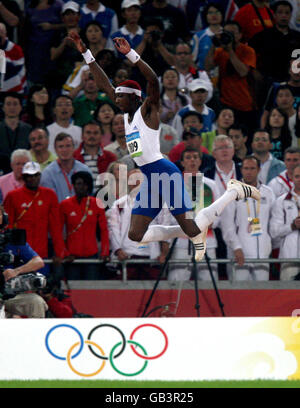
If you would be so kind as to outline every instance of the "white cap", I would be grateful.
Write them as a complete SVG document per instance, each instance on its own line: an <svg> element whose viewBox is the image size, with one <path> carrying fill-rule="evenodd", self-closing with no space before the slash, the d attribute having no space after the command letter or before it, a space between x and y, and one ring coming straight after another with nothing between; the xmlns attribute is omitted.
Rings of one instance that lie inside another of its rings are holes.
<svg viewBox="0 0 300 408"><path fill-rule="evenodd" d="M190 92L194 92L200 89L203 89L207 91L208 93L208 95L205 102L207 102L211 99L213 92L213 87L210 81L198 78L196 79L195 79L188 84L188 89Z"/></svg>
<svg viewBox="0 0 300 408"><path fill-rule="evenodd" d="M125 9L133 6L137 6L140 7L141 5L140 6L140 1L138 0L123 0L121 4L121 9Z"/></svg>
<svg viewBox="0 0 300 408"><path fill-rule="evenodd" d="M41 173L41 169L39 164L35 162L30 161L30 162L25 163L22 170L22 174L26 174L33 175L39 173Z"/></svg>
<svg viewBox="0 0 300 408"><path fill-rule="evenodd" d="M62 13L63 13L68 10L71 10L77 13L79 13L79 4L73 1L69 1L65 3L62 8Z"/></svg>

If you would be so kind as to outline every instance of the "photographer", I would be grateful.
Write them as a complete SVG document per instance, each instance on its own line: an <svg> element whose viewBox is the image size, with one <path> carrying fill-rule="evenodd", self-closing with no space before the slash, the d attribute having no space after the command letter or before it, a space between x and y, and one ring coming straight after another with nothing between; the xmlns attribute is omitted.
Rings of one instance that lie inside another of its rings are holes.
<svg viewBox="0 0 300 408"><path fill-rule="evenodd" d="M14 256L14 260L12 264L0 265L3 270L1 278L3 285L11 279L23 274L38 271L44 267L44 262L31 247L27 243L24 245L18 245L8 241L1 249L1 255L9 254ZM43 299L36 293L27 291L27 292L20 293L13 297L4 301L6 317L18 317L25 316L31 318L44 318L46 310L48 309L47 305ZM0 234L3 236L8 223L8 217L4 210L3 206L0 205Z"/></svg>
<svg viewBox="0 0 300 408"><path fill-rule="evenodd" d="M256 128L258 124L258 117L256 109L256 103L252 95L252 89L248 81L251 77L252 72L256 67L256 55L254 49L240 42L242 35L240 25L234 21L230 21L225 23L223 31L221 31L212 38L213 45L207 55L205 61L205 68L208 72L215 67L219 66L219 78L220 100L224 107L228 107L234 110L236 120L241 123L247 126L250 130Z"/></svg>

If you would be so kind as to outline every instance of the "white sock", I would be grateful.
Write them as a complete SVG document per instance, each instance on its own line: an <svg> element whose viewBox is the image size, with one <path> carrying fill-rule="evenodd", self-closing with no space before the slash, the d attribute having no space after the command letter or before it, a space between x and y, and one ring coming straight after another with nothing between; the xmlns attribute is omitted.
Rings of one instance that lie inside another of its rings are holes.
<svg viewBox="0 0 300 408"><path fill-rule="evenodd" d="M164 241L175 238L188 238L186 234L183 231L180 226L171 226L155 225L151 225L153 226L149 226L147 230L142 239L141 243L151 242Z"/></svg>
<svg viewBox="0 0 300 408"><path fill-rule="evenodd" d="M208 207L204 208L205 209L200 210L195 219L195 221L200 230L202 231L215 221L216 218L221 214L228 204L234 201L237 197L237 193L234 189L230 191L225 191L225 193Z"/></svg>

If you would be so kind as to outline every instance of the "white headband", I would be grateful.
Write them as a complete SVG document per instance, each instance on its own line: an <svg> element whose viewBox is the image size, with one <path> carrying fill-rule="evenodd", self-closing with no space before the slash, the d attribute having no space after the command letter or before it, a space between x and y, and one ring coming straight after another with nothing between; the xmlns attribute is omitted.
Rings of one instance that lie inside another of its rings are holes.
<svg viewBox="0 0 300 408"><path fill-rule="evenodd" d="M136 89L127 87L120 86L115 89L115 93L126 93L131 94L133 93L140 97L141 97L141 90Z"/></svg>

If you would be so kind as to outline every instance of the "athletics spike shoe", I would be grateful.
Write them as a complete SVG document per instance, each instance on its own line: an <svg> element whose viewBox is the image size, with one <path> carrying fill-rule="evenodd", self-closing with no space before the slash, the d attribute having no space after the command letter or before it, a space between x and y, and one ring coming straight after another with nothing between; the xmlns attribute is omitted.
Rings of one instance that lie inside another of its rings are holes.
<svg viewBox="0 0 300 408"><path fill-rule="evenodd" d="M196 262L198 262L202 260L205 254L206 248L206 239L208 228L206 228L199 234L196 237L190 238L193 243L195 250L195 258Z"/></svg>
<svg viewBox="0 0 300 408"><path fill-rule="evenodd" d="M238 195L237 199L235 200L241 200L246 198L250 198L250 197L256 200L260 200L260 193L258 189L254 187L234 179L231 179L227 184L227 190L229 191L233 190L237 191Z"/></svg>

